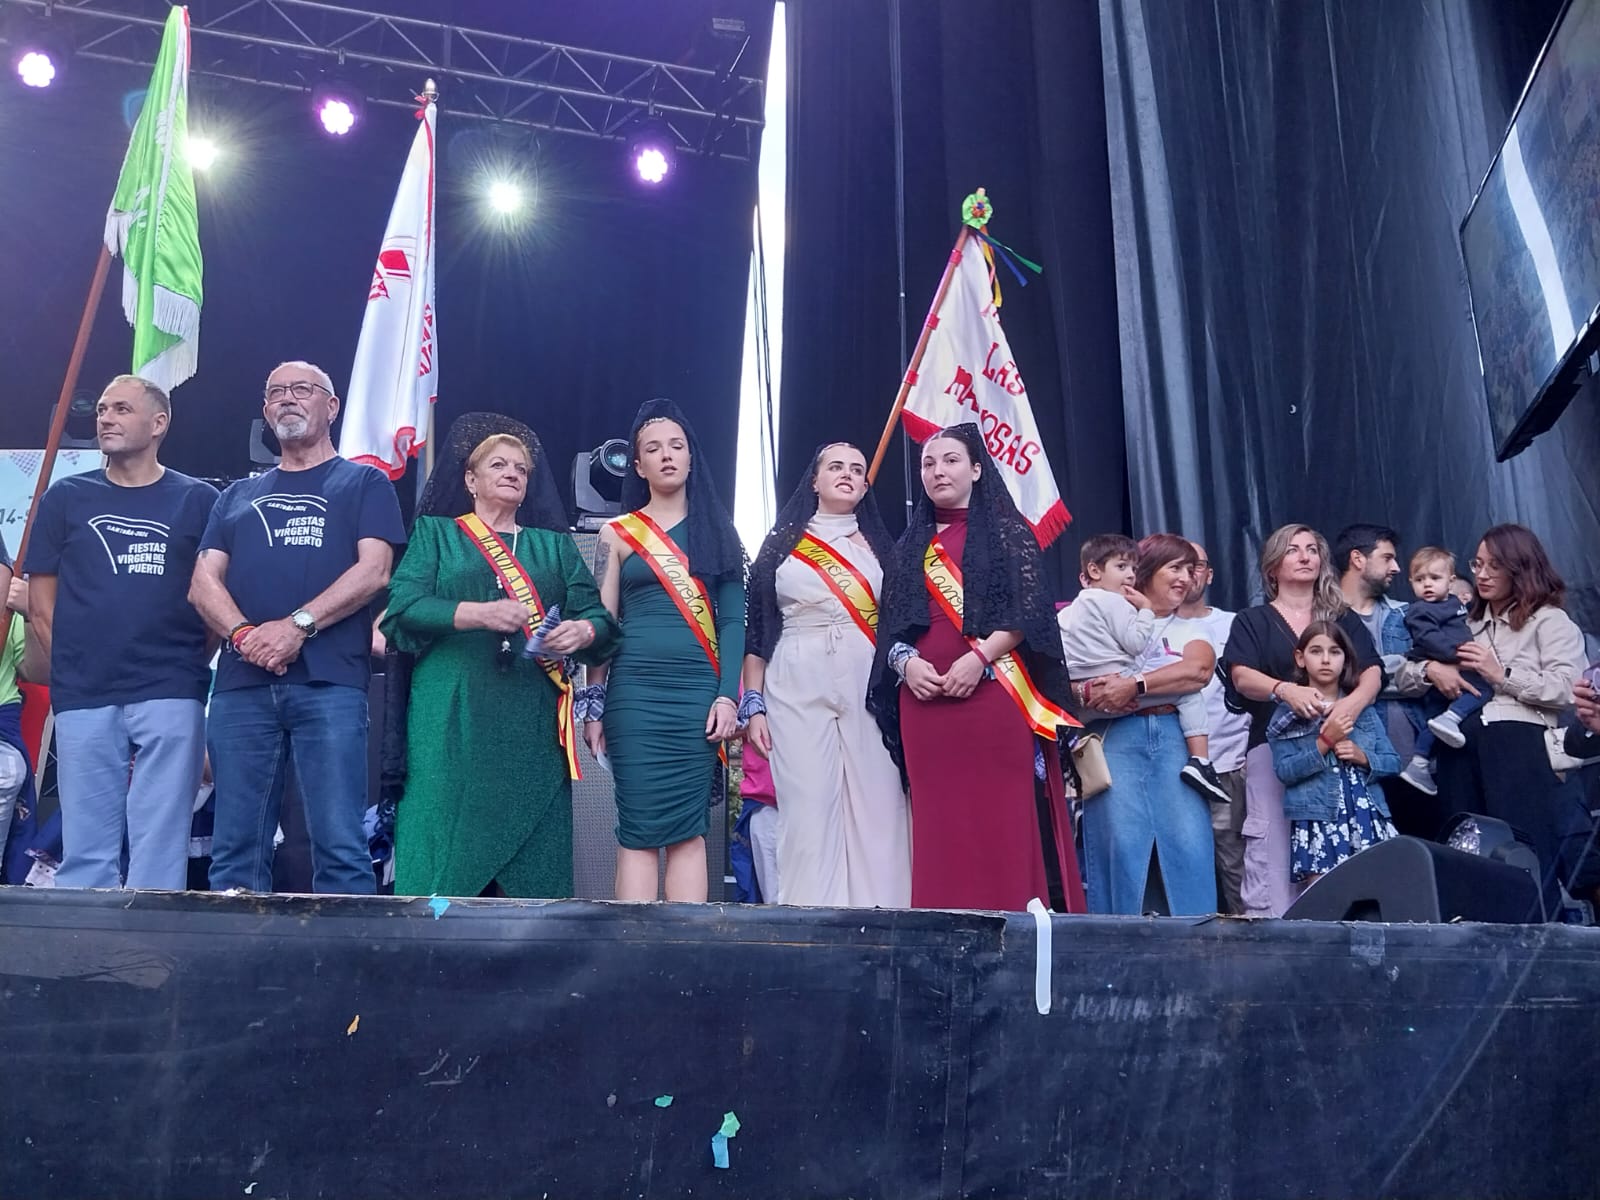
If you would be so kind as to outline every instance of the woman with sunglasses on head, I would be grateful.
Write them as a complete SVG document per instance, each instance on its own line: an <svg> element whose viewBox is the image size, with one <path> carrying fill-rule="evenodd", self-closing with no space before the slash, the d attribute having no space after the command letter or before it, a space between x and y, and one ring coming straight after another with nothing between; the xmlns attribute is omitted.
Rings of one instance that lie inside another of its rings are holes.
<svg viewBox="0 0 1600 1200"><path fill-rule="evenodd" d="M598 573L602 600L628 631L613 664L592 672L584 698L585 737L596 755L607 755L616 785L618 856L615 898L627 901L656 900L661 850L666 852L665 899L703 903L709 895L705 841L711 809L727 785L718 761L722 743L736 732L737 697L744 642L744 554L738 535L713 485L707 461L683 412L671 401L657 399L642 405L631 432L633 471L623 482L622 514L601 528Z"/></svg>
<svg viewBox="0 0 1600 1200"><path fill-rule="evenodd" d="M913 818L911 903L916 907L1023 910L1033 897L1049 902L1054 889L1068 912L1086 908L1057 755L1062 726L1074 724L1061 707L1068 699L1062 645L1044 579L1038 539L1013 502L975 423L945 429L928 439L920 453L923 492L886 566L879 634L868 704L908 781Z"/></svg>
<svg viewBox="0 0 1600 1200"><path fill-rule="evenodd" d="M408 549L393 574L382 631L394 649L415 656L410 691L404 798L396 810L395 881L398 894L555 898L573 894L571 779L576 775L577 735L566 655L596 665L612 652L619 632L572 540L539 440L524 424L495 414L467 414L454 423L419 506ZM530 634L544 630L538 657L525 656Z"/></svg>
<svg viewBox="0 0 1600 1200"><path fill-rule="evenodd" d="M1589 893L1600 879L1592 847L1587 862L1579 862L1592 826L1576 778L1561 778L1552 767L1544 736L1574 699L1574 683L1584 671L1584 635L1562 608L1565 588L1537 536L1518 524L1502 524L1486 531L1471 562L1476 594L1466 622L1473 639L1459 649L1459 667L1478 673L1494 692L1481 709L1456 726L1431 724L1440 744L1435 771L1440 795L1448 813L1477 812L1507 821L1531 842L1543 868L1546 908L1551 913L1559 898L1558 880L1574 894ZM1454 700L1467 685L1456 667L1435 663L1429 676L1445 698Z"/></svg>
<svg viewBox="0 0 1600 1200"><path fill-rule="evenodd" d="M1322 721L1319 732L1334 746L1347 738L1363 711L1376 698L1382 682L1382 661L1359 615L1351 612L1332 567L1328 543L1318 531L1302 523L1280 526L1262 543L1260 569L1266 602L1238 613L1229 635L1221 664L1231 706L1251 715L1246 762L1246 815L1240 832L1244 842L1244 870L1240 893L1247 916L1281 917L1301 890L1291 874L1291 826L1285 810L1285 787L1276 772L1266 734L1278 704L1286 705L1297 718ZM1298 680L1295 652L1305 630L1315 621L1335 622L1348 637L1356 670L1356 684L1335 702Z"/></svg>
<svg viewBox="0 0 1600 1200"><path fill-rule="evenodd" d="M751 570L741 716L748 724L744 751L769 757L780 810L777 901L787 904L840 907L907 907L911 892L907 807L899 775L864 704L875 649L883 566L894 549L867 481L865 456L848 442L823 445L763 544Z"/></svg>

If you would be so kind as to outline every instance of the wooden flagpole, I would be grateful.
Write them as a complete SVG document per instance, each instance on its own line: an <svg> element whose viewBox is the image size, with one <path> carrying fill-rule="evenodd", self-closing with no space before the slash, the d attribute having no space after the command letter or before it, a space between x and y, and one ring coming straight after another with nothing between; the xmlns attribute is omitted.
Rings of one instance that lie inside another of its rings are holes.
<svg viewBox="0 0 1600 1200"><path fill-rule="evenodd" d="M97 263L70 357L65 377L54 411L34 492L25 521L24 531L14 560L16 573L21 576L34 521L41 496L49 485L64 429L72 395L76 387L86 352L88 340L109 270L111 255L107 246L102 242Z"/></svg>
<svg viewBox="0 0 1600 1200"><path fill-rule="evenodd" d="M968 225L963 225L921 331L867 473L869 484L875 481L913 381L918 370L933 328L932 319L941 307L957 267L961 260L970 231Z"/></svg>

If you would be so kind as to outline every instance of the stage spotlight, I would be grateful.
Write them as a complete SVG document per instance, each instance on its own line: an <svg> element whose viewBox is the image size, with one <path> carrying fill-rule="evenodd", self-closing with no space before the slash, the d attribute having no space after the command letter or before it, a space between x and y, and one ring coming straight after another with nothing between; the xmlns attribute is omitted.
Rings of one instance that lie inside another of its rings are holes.
<svg viewBox="0 0 1600 1200"><path fill-rule="evenodd" d="M631 447L624 439L610 439L591 450L579 453L574 460L572 474L575 507L578 513L577 528L591 532L601 527L610 516L620 512L620 481L626 474L631 463ZM596 477L595 467L601 468L603 473Z"/></svg>
<svg viewBox="0 0 1600 1200"><path fill-rule="evenodd" d="M72 47L59 25L46 18L19 11L0 24L0 34L7 44L7 60L22 86L34 89L43 89L61 83L65 76Z"/></svg>
<svg viewBox="0 0 1600 1200"><path fill-rule="evenodd" d="M192 169L199 171L207 171L215 164L221 153L220 148L215 141L203 135L191 135L187 139L185 146L185 155Z"/></svg>
<svg viewBox="0 0 1600 1200"><path fill-rule="evenodd" d="M654 184L662 182L669 172L671 165L664 151L654 145L642 149L636 154L635 163L637 172L644 181Z"/></svg>
<svg viewBox="0 0 1600 1200"><path fill-rule="evenodd" d="M491 181L486 192L488 202L493 211L504 216L514 216L523 209L525 202L524 190L515 182L503 179Z"/></svg>
<svg viewBox="0 0 1600 1200"><path fill-rule="evenodd" d="M86 389L75 389L71 396L60 445L64 448L75 449L98 449L97 428L97 415L98 395Z"/></svg>
<svg viewBox="0 0 1600 1200"><path fill-rule="evenodd" d="M45 50L27 49L16 60L16 71L22 83L26 86L34 88L45 88L53 83L57 75L57 69L54 58Z"/></svg>
<svg viewBox="0 0 1600 1200"><path fill-rule="evenodd" d="M348 135L364 117L365 98L358 89L337 78L326 78L312 91L312 105L324 130L332 135L340 137Z"/></svg>
<svg viewBox="0 0 1600 1200"><path fill-rule="evenodd" d="M330 98L323 101L318 110L318 118L326 131L337 136L346 135L352 130L356 122L354 110L346 100L335 98Z"/></svg>
<svg viewBox="0 0 1600 1200"><path fill-rule="evenodd" d="M652 117L642 121L628 140L628 159L639 180L652 185L659 185L669 177L675 168L676 152L676 139L667 123Z"/></svg>

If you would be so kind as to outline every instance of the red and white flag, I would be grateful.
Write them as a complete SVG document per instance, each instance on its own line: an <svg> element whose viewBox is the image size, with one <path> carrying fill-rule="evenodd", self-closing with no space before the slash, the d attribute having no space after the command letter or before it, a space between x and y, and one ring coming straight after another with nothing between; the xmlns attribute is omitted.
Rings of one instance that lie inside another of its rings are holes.
<svg viewBox="0 0 1600 1200"><path fill-rule="evenodd" d="M345 401L339 453L347 459L376 466L395 480L405 473L407 462L429 437L431 408L437 393L438 367L434 302L435 249L434 230L436 105L426 101L378 255Z"/></svg>
<svg viewBox="0 0 1600 1200"><path fill-rule="evenodd" d="M947 426L976 422L1017 507L1043 545L1047 546L1071 521L1040 439L1025 387L999 321L989 265L980 238L966 234L944 298L929 316L929 335L920 359L903 381L908 388L902 415L908 435L920 443Z"/></svg>

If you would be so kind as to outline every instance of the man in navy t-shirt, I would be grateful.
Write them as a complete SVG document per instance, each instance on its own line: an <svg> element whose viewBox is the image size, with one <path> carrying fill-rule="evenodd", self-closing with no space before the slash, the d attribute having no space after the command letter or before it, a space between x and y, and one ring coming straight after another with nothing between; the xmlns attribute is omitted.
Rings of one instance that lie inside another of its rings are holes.
<svg viewBox="0 0 1600 1200"><path fill-rule="evenodd" d="M205 624L185 597L201 537L218 494L210 485L161 466L157 455L171 422L171 403L161 388L136 376L119 376L108 385L97 404L97 433L106 468L54 482L41 499L26 559L31 625L42 652L48 656L56 732L64 855L56 886L183 890L187 885L189 824L202 770L209 650Z"/></svg>
<svg viewBox="0 0 1600 1200"><path fill-rule="evenodd" d="M205 532L190 596L213 630L226 639L210 708L208 736L216 798L211 888L271 891L273 845L288 766L292 766L302 798L312 847L313 889L321 893L373 893L376 886L362 820L368 799L367 697L372 600L386 588L395 550L406 538L394 489L382 472L337 457L329 432L340 403L324 370L296 360L279 365L268 377L263 414L282 446L281 466L231 486L218 503Z"/></svg>

